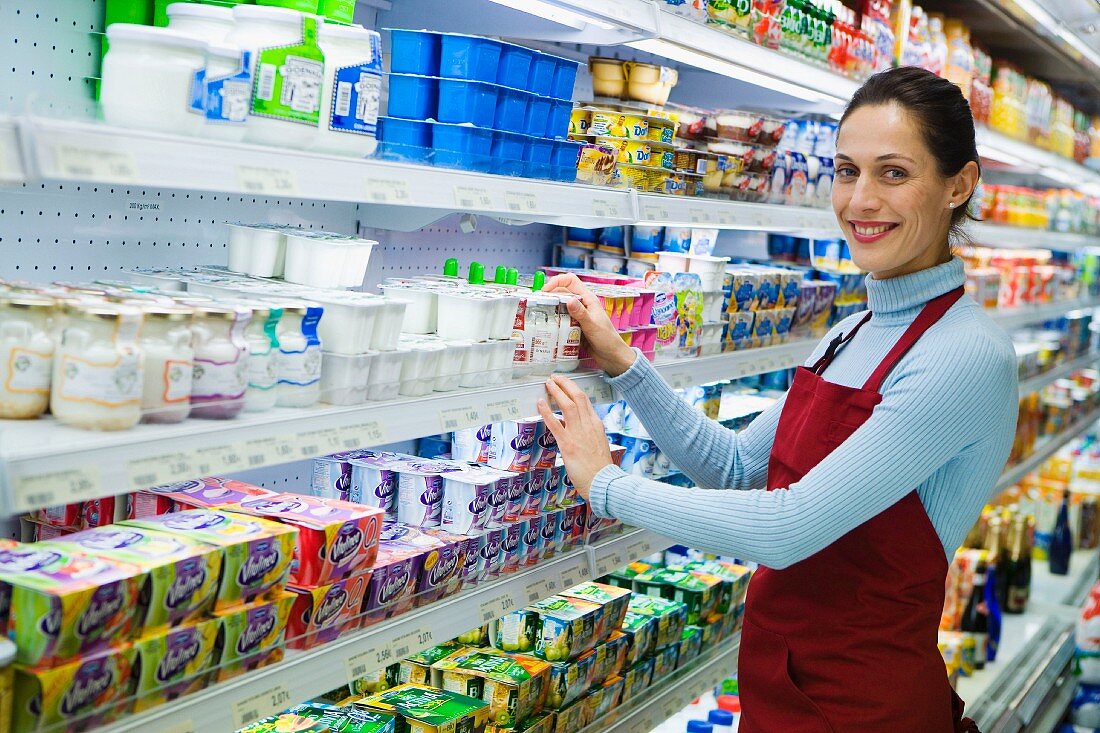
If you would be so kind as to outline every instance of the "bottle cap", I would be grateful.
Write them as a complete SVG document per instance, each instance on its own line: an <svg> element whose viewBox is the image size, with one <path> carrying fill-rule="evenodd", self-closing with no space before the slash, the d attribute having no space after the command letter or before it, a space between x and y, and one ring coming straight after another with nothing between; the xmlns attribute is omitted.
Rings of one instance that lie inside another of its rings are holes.
<svg viewBox="0 0 1100 733"><path fill-rule="evenodd" d="M476 261L470 263L468 281L471 284L484 284L484 265Z"/></svg>
<svg viewBox="0 0 1100 733"><path fill-rule="evenodd" d="M545 273L540 270L534 273L532 286L531 288L534 293L542 290L545 284Z"/></svg>
<svg viewBox="0 0 1100 733"><path fill-rule="evenodd" d="M448 277L458 277L459 265L457 258L450 258L445 261L444 266L443 274Z"/></svg>
<svg viewBox="0 0 1100 733"><path fill-rule="evenodd" d="M713 733L713 727L711 723L698 720L693 720L688 722L687 727L687 733Z"/></svg>
<svg viewBox="0 0 1100 733"><path fill-rule="evenodd" d="M712 725L725 726L732 726L734 718L733 713L727 710L719 709L709 711L708 720Z"/></svg>
<svg viewBox="0 0 1100 733"><path fill-rule="evenodd" d="M717 698L717 702L719 709L731 712L732 713L740 713L741 709L740 701L738 695L722 695Z"/></svg>
<svg viewBox="0 0 1100 733"><path fill-rule="evenodd" d="M518 275L519 277L518 269L514 268L510 268L507 270L506 281L508 285L518 285Z"/></svg>
<svg viewBox="0 0 1100 733"><path fill-rule="evenodd" d="M507 283L507 268L502 265L498 265L495 270L494 283L503 285Z"/></svg>

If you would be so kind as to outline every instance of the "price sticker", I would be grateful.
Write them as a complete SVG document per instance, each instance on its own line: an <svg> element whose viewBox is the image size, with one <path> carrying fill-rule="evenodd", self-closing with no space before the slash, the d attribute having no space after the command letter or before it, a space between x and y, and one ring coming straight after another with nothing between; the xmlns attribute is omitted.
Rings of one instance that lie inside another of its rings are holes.
<svg viewBox="0 0 1100 733"><path fill-rule="evenodd" d="M88 148L62 143L54 147L55 158L61 177L76 179L121 183L137 183L139 178L137 166L133 155L129 152Z"/></svg>
<svg viewBox="0 0 1100 733"><path fill-rule="evenodd" d="M282 711L292 703L290 693L285 684L278 684L264 691L250 696L233 704L232 709L236 729L244 728L260 719Z"/></svg>
<svg viewBox="0 0 1100 733"><path fill-rule="evenodd" d="M294 459L296 453L295 444L296 438L280 437L251 439L245 443L245 462L247 468L254 468L282 462L287 462Z"/></svg>
<svg viewBox="0 0 1100 733"><path fill-rule="evenodd" d="M668 208L660 204L647 204L643 209L644 218L650 221L665 221L669 219Z"/></svg>
<svg viewBox="0 0 1100 733"><path fill-rule="evenodd" d="M366 184L367 201L371 203L384 204L407 204L411 202L411 195L408 182L403 180L367 179Z"/></svg>
<svg viewBox="0 0 1100 733"><path fill-rule="evenodd" d="M592 208L593 216L600 218L618 218L620 215L620 210L618 202L604 198L593 198L591 202Z"/></svg>
<svg viewBox="0 0 1100 733"><path fill-rule="evenodd" d="M194 465L197 454L193 452L185 453L177 453L163 454L129 461L127 465L128 476L132 485L136 488L145 488L183 479L195 478L199 475Z"/></svg>
<svg viewBox="0 0 1100 733"><path fill-rule="evenodd" d="M510 191L505 193L505 199L507 211L517 213L536 213L539 209L538 199L536 194Z"/></svg>
<svg viewBox="0 0 1100 733"><path fill-rule="evenodd" d="M348 657L345 661L346 672L349 685L353 684L358 680L364 678L368 673L377 668L375 665L377 653L374 648Z"/></svg>
<svg viewBox="0 0 1100 733"><path fill-rule="evenodd" d="M688 211L692 223L707 223L709 218L705 210L693 208Z"/></svg>
<svg viewBox="0 0 1100 733"><path fill-rule="evenodd" d="M629 545L626 552L627 556L633 561L644 557L652 553L653 549L651 543L647 540L639 540Z"/></svg>
<svg viewBox="0 0 1100 733"><path fill-rule="evenodd" d="M668 376L668 383L675 389L683 389L692 386L694 381L690 374L682 372L674 372Z"/></svg>
<svg viewBox="0 0 1100 733"><path fill-rule="evenodd" d="M597 559L596 566L597 574L601 576L609 573L625 564L620 554L616 552L612 552Z"/></svg>
<svg viewBox="0 0 1100 733"><path fill-rule="evenodd" d="M487 189L478 187L468 187L456 186L454 189L454 195L455 203L459 208L467 210L472 209L494 209L494 204L493 197Z"/></svg>
<svg viewBox="0 0 1100 733"><path fill-rule="evenodd" d="M664 701L661 708L666 720L673 717L683 706L676 700L672 698L669 698Z"/></svg>
<svg viewBox="0 0 1100 733"><path fill-rule="evenodd" d="M369 446L375 446L386 443L386 434L383 424L377 421L371 421L360 424L348 426L340 430L342 449L354 449Z"/></svg>
<svg viewBox="0 0 1100 733"><path fill-rule="evenodd" d="M560 573L561 581L561 589L568 589L588 579L590 574L589 569L586 563L582 561L580 564L564 570Z"/></svg>
<svg viewBox="0 0 1100 733"><path fill-rule="evenodd" d="M485 414L487 422L494 423L498 423L511 420L518 420L523 417L517 399L509 399L488 403L485 407Z"/></svg>
<svg viewBox="0 0 1100 733"><path fill-rule="evenodd" d="M734 218L732 213L726 208L724 207L719 210L717 217L718 224L722 227L731 226L734 222Z"/></svg>
<svg viewBox="0 0 1100 733"><path fill-rule="evenodd" d="M440 421L444 432L450 432L470 427L479 426L484 424L480 412L476 406L469 405L440 411Z"/></svg>
<svg viewBox="0 0 1100 733"><path fill-rule="evenodd" d="M510 594L502 594L479 604L479 617L483 623L487 623L493 620L516 610L516 605L514 600Z"/></svg>
<svg viewBox="0 0 1100 733"><path fill-rule="evenodd" d="M525 587L524 592L524 596L527 603L534 603L556 592L558 588L558 581L554 579L547 578L529 582Z"/></svg>
<svg viewBox="0 0 1100 733"><path fill-rule="evenodd" d="M299 452L303 458L310 458L323 454L338 452L344 449L342 433L338 428L328 428L312 431L299 434L298 439Z"/></svg>
<svg viewBox="0 0 1100 733"><path fill-rule="evenodd" d="M237 169L239 183L244 192L248 193L266 195L297 196L299 191L295 174L292 170L278 168L240 165Z"/></svg>
<svg viewBox="0 0 1100 733"><path fill-rule="evenodd" d="M582 387L582 391L587 395L593 404L605 404L614 401L614 395L611 386L599 378L595 378Z"/></svg>
<svg viewBox="0 0 1100 733"><path fill-rule="evenodd" d="M769 228L770 222L768 216L762 212L757 212L752 218L752 222L757 229L764 229Z"/></svg>
<svg viewBox="0 0 1100 733"><path fill-rule="evenodd" d="M14 502L16 511L35 509L96 497L102 490L103 484L99 468L94 464L84 467L20 477L16 480Z"/></svg>

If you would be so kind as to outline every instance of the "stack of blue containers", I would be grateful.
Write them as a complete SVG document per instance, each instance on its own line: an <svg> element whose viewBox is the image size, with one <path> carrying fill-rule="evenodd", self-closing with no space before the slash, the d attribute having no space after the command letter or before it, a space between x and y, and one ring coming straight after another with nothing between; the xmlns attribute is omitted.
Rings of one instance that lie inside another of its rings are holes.
<svg viewBox="0 0 1100 733"><path fill-rule="evenodd" d="M379 119L380 154L386 157L498 174L574 182L581 143L567 140L578 62L488 38L458 34L392 29L388 116Z"/></svg>

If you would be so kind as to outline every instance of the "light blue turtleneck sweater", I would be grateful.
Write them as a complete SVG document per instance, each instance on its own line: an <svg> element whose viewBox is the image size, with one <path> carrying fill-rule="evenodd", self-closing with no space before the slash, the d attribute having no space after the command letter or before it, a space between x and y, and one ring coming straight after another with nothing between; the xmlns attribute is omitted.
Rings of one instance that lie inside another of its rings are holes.
<svg viewBox="0 0 1100 733"><path fill-rule="evenodd" d="M781 399L740 432L725 429L677 397L644 357L610 383L621 392L663 452L701 488L684 489L630 475L612 465L598 472L591 487L591 504L596 514L655 531L687 545L781 569L809 557L916 490L949 558L980 513L1004 467L1012 443L1018 407L1017 367L1012 343L971 298L964 296L925 334L889 374L882 387L883 398L867 422L802 479L783 490L766 491L767 463L785 400ZM910 275L884 280L867 277L868 306L873 315L824 372L825 380L859 388L928 300L964 284L963 262L957 259ZM816 361L836 334L849 332L864 315L856 314L834 327L805 363Z"/></svg>

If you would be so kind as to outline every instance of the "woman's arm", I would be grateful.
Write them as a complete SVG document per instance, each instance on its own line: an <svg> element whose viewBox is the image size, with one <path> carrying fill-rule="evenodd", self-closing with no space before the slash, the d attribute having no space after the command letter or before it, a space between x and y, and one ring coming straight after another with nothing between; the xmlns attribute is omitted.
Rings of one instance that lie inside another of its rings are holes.
<svg viewBox="0 0 1100 733"><path fill-rule="evenodd" d="M756 489L765 487L768 461L783 402L783 398L767 409L740 432L730 430L711 420L682 399L667 385L649 362L639 354L630 369L609 381L624 397L661 450L669 456L673 463L698 485L719 489Z"/></svg>

